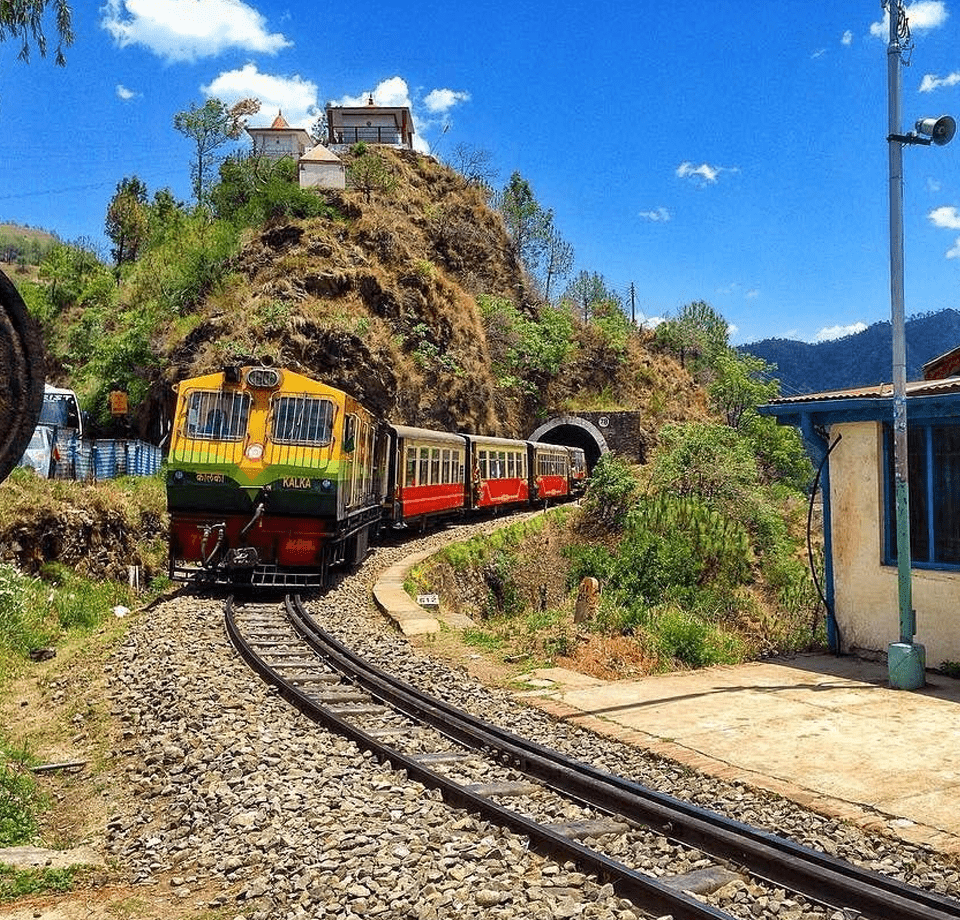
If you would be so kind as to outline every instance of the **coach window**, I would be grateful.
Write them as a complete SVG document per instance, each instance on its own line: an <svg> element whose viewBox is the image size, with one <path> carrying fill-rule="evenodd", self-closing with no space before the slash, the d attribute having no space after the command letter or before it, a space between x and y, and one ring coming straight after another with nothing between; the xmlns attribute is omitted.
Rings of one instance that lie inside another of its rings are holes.
<svg viewBox="0 0 960 920"><path fill-rule="evenodd" d="M431 452L431 482L436 485L442 481L440 476L441 466L441 453L439 448L433 448Z"/></svg>
<svg viewBox="0 0 960 920"><path fill-rule="evenodd" d="M429 484L429 469L430 465L429 448L425 447L419 447L419 464L418 485L422 486Z"/></svg>
<svg viewBox="0 0 960 920"><path fill-rule="evenodd" d="M408 446L406 449L405 475L404 482L405 486L411 487L416 485L417 461L417 448Z"/></svg>
<svg viewBox="0 0 960 920"><path fill-rule="evenodd" d="M489 478L489 473L487 457L487 451L481 449L478 453L478 463L481 480Z"/></svg>
<svg viewBox="0 0 960 920"><path fill-rule="evenodd" d="M442 482L447 483L451 482L451 451L448 449L442 449Z"/></svg>
<svg viewBox="0 0 960 920"><path fill-rule="evenodd" d="M463 452L459 450L455 452L454 464L455 470L456 481L463 482L464 478L464 456Z"/></svg>

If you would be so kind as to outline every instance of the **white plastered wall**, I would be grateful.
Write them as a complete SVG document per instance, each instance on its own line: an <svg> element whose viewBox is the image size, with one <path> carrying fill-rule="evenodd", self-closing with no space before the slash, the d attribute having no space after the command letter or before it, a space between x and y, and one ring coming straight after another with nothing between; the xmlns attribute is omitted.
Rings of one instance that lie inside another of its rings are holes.
<svg viewBox="0 0 960 920"><path fill-rule="evenodd" d="M835 589L835 610L844 651L856 649L886 652L889 643L900 641L898 574L896 566L882 566L883 515L882 427L873 421L832 426L830 438L842 433L842 440L830 457L831 515ZM913 568L912 575L913 606L917 613L917 632L913 640L926 646L927 667L937 667L944 661L960 661L960 573Z"/></svg>

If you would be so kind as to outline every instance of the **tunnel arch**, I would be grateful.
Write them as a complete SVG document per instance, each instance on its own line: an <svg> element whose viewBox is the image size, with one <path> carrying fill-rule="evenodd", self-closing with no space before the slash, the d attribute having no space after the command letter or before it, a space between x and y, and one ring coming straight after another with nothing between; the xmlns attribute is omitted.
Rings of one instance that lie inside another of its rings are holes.
<svg viewBox="0 0 960 920"><path fill-rule="evenodd" d="M588 420L575 416L557 416L546 422L529 435L529 440L582 448L585 452L588 467L591 471L601 456L611 450L601 430Z"/></svg>

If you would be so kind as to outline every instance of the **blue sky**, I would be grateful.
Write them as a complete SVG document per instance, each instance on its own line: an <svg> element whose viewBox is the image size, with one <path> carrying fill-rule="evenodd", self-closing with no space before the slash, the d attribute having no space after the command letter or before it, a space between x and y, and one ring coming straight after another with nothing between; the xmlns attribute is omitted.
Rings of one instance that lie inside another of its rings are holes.
<svg viewBox="0 0 960 920"><path fill-rule="evenodd" d="M137 174L152 191L165 187L189 201L191 143L172 128L174 114L213 96L228 102L255 95L263 106L251 125L269 125L280 108L288 122L310 128L325 103L375 98L378 104L412 106L420 148L448 161L459 144L490 151L500 187L518 169L575 250L576 270L599 271L626 298L633 283L639 318L673 315L690 300L707 300L730 322L737 344L775 335L815 342L890 317L888 219L887 34L880 2L832 3L679 0L625 4L483 0L470 4L390 0L371 4L293 3L270 0L107 0L101 4L73 3L75 38L63 69L33 52L29 64L17 61L18 43L0 45L0 218L54 231L68 242L86 238L109 250L103 233L105 209L121 178ZM960 306L960 137L949 146L904 148L906 315ZM960 115L960 3L923 1L907 7L915 47L902 75L903 131L921 116Z"/></svg>

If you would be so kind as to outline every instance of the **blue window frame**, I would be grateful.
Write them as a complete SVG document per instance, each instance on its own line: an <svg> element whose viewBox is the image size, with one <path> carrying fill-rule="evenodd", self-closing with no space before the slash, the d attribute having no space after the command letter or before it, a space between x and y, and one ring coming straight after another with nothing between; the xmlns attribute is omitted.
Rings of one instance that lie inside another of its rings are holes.
<svg viewBox="0 0 960 920"><path fill-rule="evenodd" d="M911 551L911 565L921 568L960 569L960 425L908 424L908 461ZM884 425L884 495L885 499L884 560L885 564L897 564L896 534L896 505L893 436L892 427Z"/></svg>

